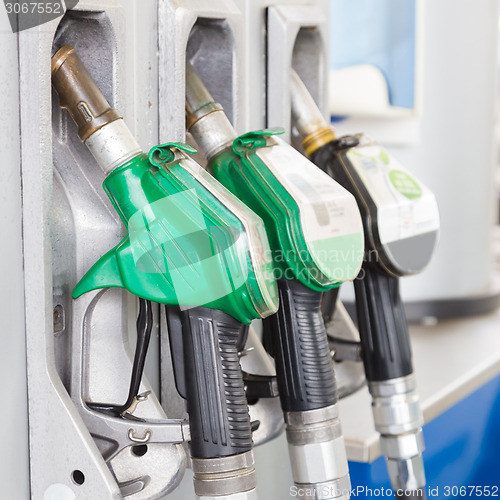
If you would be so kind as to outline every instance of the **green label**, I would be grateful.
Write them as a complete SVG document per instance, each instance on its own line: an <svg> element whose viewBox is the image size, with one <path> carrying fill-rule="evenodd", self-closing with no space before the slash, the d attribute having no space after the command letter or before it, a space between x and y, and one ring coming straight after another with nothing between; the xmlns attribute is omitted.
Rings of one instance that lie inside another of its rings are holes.
<svg viewBox="0 0 500 500"><path fill-rule="evenodd" d="M390 158L386 150L381 149L379 156L379 157L385 165L389 165L390 161Z"/></svg>
<svg viewBox="0 0 500 500"><path fill-rule="evenodd" d="M391 182L395 189L407 198L411 200L419 198L422 196L422 190L420 186L414 179L404 172L397 170L391 170L389 173L389 178Z"/></svg>

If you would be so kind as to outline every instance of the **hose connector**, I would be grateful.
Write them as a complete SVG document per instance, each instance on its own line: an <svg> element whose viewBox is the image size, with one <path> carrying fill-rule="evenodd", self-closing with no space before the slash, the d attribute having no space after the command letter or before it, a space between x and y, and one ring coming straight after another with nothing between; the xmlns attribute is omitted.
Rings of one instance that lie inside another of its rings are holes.
<svg viewBox="0 0 500 500"><path fill-rule="evenodd" d="M314 410L303 411L285 412L286 433L293 476L299 498L310 500L331 500L348 500L350 496L350 482L346 452L339 417L337 403L328 407Z"/></svg>
<svg viewBox="0 0 500 500"><path fill-rule="evenodd" d="M244 453L225 457L206 459L192 458L192 464L194 475L194 483L196 496L200 500L211 500L219 497L229 500L257 500L256 489L256 472L254 466L253 451L249 451Z"/></svg>
<svg viewBox="0 0 500 500"><path fill-rule="evenodd" d="M385 381L369 382L369 389L373 398L372 407L376 430L381 434L380 441L382 454L386 457L391 484L395 492L403 492L423 490L426 482L422 453L425 448L422 429L423 418L416 389L415 375L411 374L404 377Z"/></svg>

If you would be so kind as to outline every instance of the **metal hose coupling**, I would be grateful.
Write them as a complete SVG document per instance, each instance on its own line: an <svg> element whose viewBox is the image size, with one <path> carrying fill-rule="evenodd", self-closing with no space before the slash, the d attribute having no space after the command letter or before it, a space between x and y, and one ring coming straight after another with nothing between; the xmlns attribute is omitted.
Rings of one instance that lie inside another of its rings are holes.
<svg viewBox="0 0 500 500"><path fill-rule="evenodd" d="M189 61L186 61L186 101L185 105L186 113L186 125L187 131L191 133L196 141L199 147L204 153L208 160L212 158L224 149L230 146L237 135L234 129L220 104L216 103Z"/></svg>
<svg viewBox="0 0 500 500"><path fill-rule="evenodd" d="M423 421L423 416L420 408L418 395L416 391L415 375L411 374L405 377L379 382L369 382L369 389L372 396L372 407L376 430L381 434L380 441L382 454L386 457L392 486L398 496L408 496L411 492L422 490L418 497L423 499L423 490L425 486L425 474L422 453L425 448L422 429Z"/></svg>
<svg viewBox="0 0 500 500"><path fill-rule="evenodd" d="M322 500L333 499L346 500L350 498L350 482L346 452L339 417L337 404L331 406L315 410L291 412L285 412L286 432L293 477L296 489L295 493L298 498L310 500Z"/></svg>
<svg viewBox="0 0 500 500"><path fill-rule="evenodd" d="M212 500L218 498L226 500L257 500L256 485L256 472L254 466L253 450L244 453L226 457L205 459L192 458L192 466L194 474L194 487L197 498L201 500Z"/></svg>
<svg viewBox="0 0 500 500"><path fill-rule="evenodd" d="M68 111L78 127L78 135L89 149L105 173L109 173L116 167L143 152L117 110L111 107L80 59L74 47L65 45L55 53L51 60L51 66L52 84L59 97L59 105Z"/></svg>

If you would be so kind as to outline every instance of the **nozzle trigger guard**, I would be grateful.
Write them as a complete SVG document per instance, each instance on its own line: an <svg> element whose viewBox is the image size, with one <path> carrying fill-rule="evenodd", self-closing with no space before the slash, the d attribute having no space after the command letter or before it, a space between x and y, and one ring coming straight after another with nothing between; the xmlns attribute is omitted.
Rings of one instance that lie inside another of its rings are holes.
<svg viewBox="0 0 500 500"><path fill-rule="evenodd" d="M171 142L159 145L158 145L151 148L148 154L148 158L151 164L160 167L165 163L172 162L175 158L175 154L173 149L178 149L192 154L196 154L197 150L187 144L179 142Z"/></svg>
<svg viewBox="0 0 500 500"><path fill-rule="evenodd" d="M279 135L284 133L286 131L281 127L273 127L246 133L236 138L233 142L232 148L234 153L240 156L247 151L259 148L265 146L267 143L267 137L274 135Z"/></svg>

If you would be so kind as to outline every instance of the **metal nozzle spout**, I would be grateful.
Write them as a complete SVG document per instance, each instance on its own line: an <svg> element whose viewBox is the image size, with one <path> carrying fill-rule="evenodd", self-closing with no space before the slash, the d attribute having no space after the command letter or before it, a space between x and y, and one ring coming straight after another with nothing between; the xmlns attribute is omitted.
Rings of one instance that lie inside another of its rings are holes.
<svg viewBox="0 0 500 500"><path fill-rule="evenodd" d="M335 134L332 128L326 121L314 100L295 70L291 69L290 78L290 87L292 118L293 123L302 138L302 144L307 155L309 156L321 146L335 139Z"/></svg>
<svg viewBox="0 0 500 500"><path fill-rule="evenodd" d="M214 102L213 98L203 83L190 62L186 60L186 102L185 100L186 114L189 117L194 117L199 114L204 115L212 111L223 110L222 106L219 104Z"/></svg>
<svg viewBox="0 0 500 500"><path fill-rule="evenodd" d="M209 160L222 150L229 146L237 136L235 131L220 104L216 103L189 61L186 61L186 98L185 102L186 114L186 126L188 131L192 134L198 145Z"/></svg>
<svg viewBox="0 0 500 500"><path fill-rule="evenodd" d="M143 152L117 111L110 106L92 78L88 73L73 47L66 45L56 52L51 61L52 71L52 83L58 94L60 106L67 109L79 128L78 135L88 148L104 172L108 174L121 164Z"/></svg>
<svg viewBox="0 0 500 500"><path fill-rule="evenodd" d="M425 474L423 461L421 453L413 457L405 459L396 459L388 458L387 461L389 475L392 487L398 497L408 498L409 497L418 497L422 498L425 490Z"/></svg>
<svg viewBox="0 0 500 500"><path fill-rule="evenodd" d="M117 110L113 109L109 104L85 68L73 47L65 44L51 59L52 83L59 96L60 106L68 110L79 129L78 134L83 142L94 133L105 125L121 118Z"/></svg>

